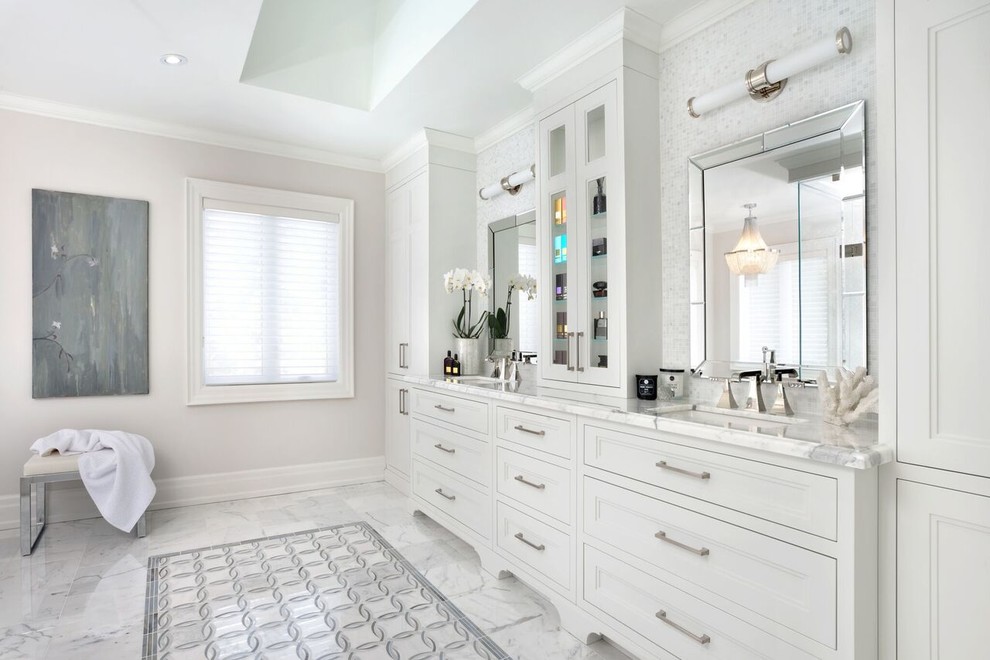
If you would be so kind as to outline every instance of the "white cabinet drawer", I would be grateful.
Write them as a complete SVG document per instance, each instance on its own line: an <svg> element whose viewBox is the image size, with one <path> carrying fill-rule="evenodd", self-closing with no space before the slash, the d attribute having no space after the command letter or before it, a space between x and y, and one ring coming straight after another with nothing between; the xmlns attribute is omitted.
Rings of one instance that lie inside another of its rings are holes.
<svg viewBox="0 0 990 660"><path fill-rule="evenodd" d="M705 590L719 599L725 599L834 649L836 640L836 567L834 559L587 476L584 481L584 531L591 536L621 549ZM712 596L692 590L702 600L713 600Z"/></svg>
<svg viewBox="0 0 990 660"><path fill-rule="evenodd" d="M497 489L500 494L506 496L565 523L571 524L571 504L572 500L571 471L567 469L507 449L499 446L496 460L497 466L496 477Z"/></svg>
<svg viewBox="0 0 990 660"><path fill-rule="evenodd" d="M412 452L416 455L446 468L457 474L468 478L486 487L490 486L491 478L491 445L485 441L414 418L411 426Z"/></svg>
<svg viewBox="0 0 990 660"><path fill-rule="evenodd" d="M570 458L573 453L573 422L532 412L527 412L499 406L496 410L496 434L499 439L517 443L565 458Z"/></svg>
<svg viewBox="0 0 990 660"><path fill-rule="evenodd" d="M463 480L453 476L440 468L433 468L417 458L412 461L412 490L414 495L437 508L485 538L491 538L491 496L480 492Z"/></svg>
<svg viewBox="0 0 990 660"><path fill-rule="evenodd" d="M585 545L584 550L584 600L678 657L687 659L700 658L726 660L813 660L813 656L726 613L593 547Z"/></svg>
<svg viewBox="0 0 990 660"><path fill-rule="evenodd" d="M428 390L413 389L411 399L411 411L415 414L422 415L465 428L487 436L489 429L489 404Z"/></svg>
<svg viewBox="0 0 990 660"><path fill-rule="evenodd" d="M587 426L585 430L585 464L663 488L675 491L735 510L832 540L836 540L837 502L837 484L832 478L748 460L603 428Z"/></svg>
<svg viewBox="0 0 990 660"><path fill-rule="evenodd" d="M570 536L547 525L501 502L497 502L497 521L496 542L499 548L503 550L538 573L567 589L571 587L571 575L572 569Z"/></svg>

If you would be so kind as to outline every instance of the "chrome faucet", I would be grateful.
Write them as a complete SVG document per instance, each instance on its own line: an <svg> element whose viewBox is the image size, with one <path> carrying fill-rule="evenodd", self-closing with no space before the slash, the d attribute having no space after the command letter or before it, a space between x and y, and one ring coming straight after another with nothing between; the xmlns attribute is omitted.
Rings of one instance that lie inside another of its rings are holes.
<svg viewBox="0 0 990 660"><path fill-rule="evenodd" d="M757 379L756 387L758 410L762 413L775 413L790 416L794 414L787 396L787 388L783 385L782 376L786 373L797 373L790 369L778 372L776 360L776 351L765 345L762 349L763 355L763 372Z"/></svg>

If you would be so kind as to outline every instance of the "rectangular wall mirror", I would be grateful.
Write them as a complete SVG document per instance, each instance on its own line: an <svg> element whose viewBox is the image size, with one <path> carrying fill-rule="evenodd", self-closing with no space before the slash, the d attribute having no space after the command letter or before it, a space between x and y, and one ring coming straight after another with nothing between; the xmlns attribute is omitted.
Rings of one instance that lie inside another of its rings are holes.
<svg viewBox="0 0 990 660"><path fill-rule="evenodd" d="M799 378L813 381L820 371L842 366L851 369L867 365L866 231L864 102L860 101L690 158L690 320L692 364L706 364L705 375L742 372L764 362L764 347L774 350L776 364L794 368Z"/></svg>
<svg viewBox="0 0 990 660"><path fill-rule="evenodd" d="M505 298L509 279L514 275L520 274L537 277L539 268L536 241L535 209L521 214L500 219L489 224L488 244L490 271L493 286L489 301L489 312L505 305ZM509 336L515 339L514 348L528 355L536 356L539 344L539 309L537 300L528 301L527 296L516 293L513 297L513 304L509 332Z"/></svg>

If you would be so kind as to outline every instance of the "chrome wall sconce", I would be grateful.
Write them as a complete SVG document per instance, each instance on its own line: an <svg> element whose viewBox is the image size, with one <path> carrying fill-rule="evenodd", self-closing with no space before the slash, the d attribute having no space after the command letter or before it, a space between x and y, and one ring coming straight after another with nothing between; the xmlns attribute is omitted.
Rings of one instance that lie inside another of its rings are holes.
<svg viewBox="0 0 990 660"><path fill-rule="evenodd" d="M848 54L852 47L852 39L850 31L845 27L841 27L833 37L826 38L812 45L781 58L768 60L754 69L749 70L743 80L731 83L705 94L688 99L687 104L689 114L696 118L709 111L748 95L755 101L765 102L777 97L781 93L790 77L820 64L836 56Z"/></svg>
<svg viewBox="0 0 990 660"><path fill-rule="evenodd" d="M480 199L487 200L506 192L512 195L516 195L524 183L531 181L535 179L535 163L528 168L515 172L501 179L498 183L494 183L484 187L479 190Z"/></svg>

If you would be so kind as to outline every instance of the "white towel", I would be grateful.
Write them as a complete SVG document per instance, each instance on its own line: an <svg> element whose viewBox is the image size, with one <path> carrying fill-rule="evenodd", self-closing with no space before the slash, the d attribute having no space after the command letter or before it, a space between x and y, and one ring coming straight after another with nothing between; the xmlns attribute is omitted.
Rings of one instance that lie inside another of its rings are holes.
<svg viewBox="0 0 990 660"><path fill-rule="evenodd" d="M123 531L131 531L154 497L157 489L150 476L155 464L154 451L149 441L142 436L120 431L62 429L35 442L30 449L44 457L56 451L62 454L80 454L78 463L81 480L105 520Z"/></svg>

